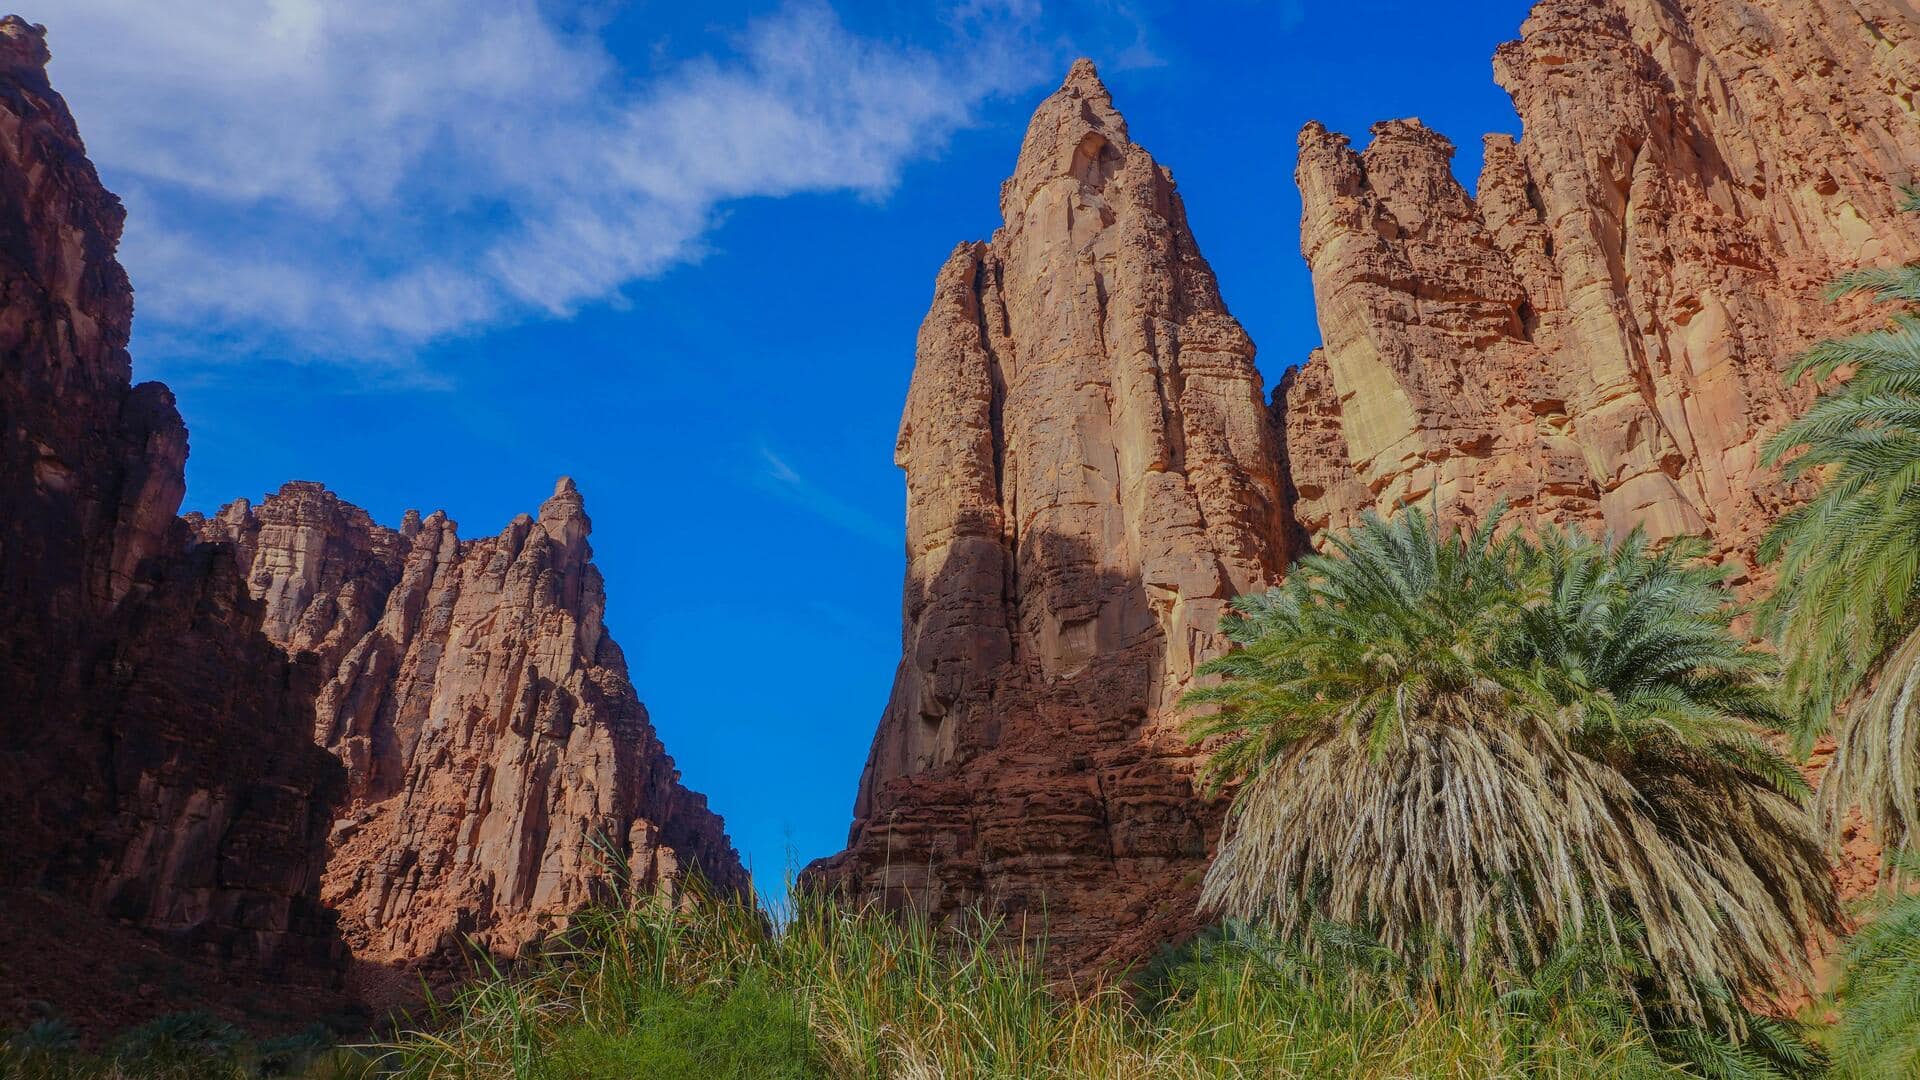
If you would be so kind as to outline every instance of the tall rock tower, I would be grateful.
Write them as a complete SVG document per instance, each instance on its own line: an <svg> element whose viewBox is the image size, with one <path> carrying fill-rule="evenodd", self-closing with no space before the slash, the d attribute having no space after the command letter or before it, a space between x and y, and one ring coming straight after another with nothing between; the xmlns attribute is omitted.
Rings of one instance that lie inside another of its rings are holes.
<svg viewBox="0 0 1920 1080"><path fill-rule="evenodd" d="M1198 664L1218 649L1216 626L1230 597L1275 581L1290 549L1279 452L1248 336L1228 312L1188 226L1171 174L1131 139L1092 63L1082 60L1036 111L1001 201L1004 223L990 243L961 244L937 276L895 453L909 487L903 657L859 789L848 851L810 870L854 895L944 915L974 902L1015 919L1043 920L1054 952L1077 965L1129 955L1189 919L1219 811L1197 795L1175 704Z"/></svg>
<svg viewBox="0 0 1920 1080"><path fill-rule="evenodd" d="M1268 585L1318 533L1420 500L1474 512L1503 499L1534 519L1705 535L1750 585L1753 543L1795 493L1757 462L1761 445L1811 394L1781 385L1784 365L1812 340L1880 318L1860 303L1827 304L1820 291L1840 271L1920 258L1920 220L1897 212L1898 189L1920 170L1920 16L1901 0L1544 0L1494 64L1524 123L1524 137L1490 136L1476 196L1453 178L1449 140L1411 119L1378 124L1364 152L1315 123L1300 133L1303 250L1311 269L1324 346L1285 380L1263 422L1250 342L1224 309L1166 172L1136 145L1086 62L1037 111L1001 203L1005 222L990 244L962 245L939 274L897 448L909 490L904 656L859 791L849 849L811 870L855 895L944 913L978 900L1008 915L1045 915L1051 939L1074 968L1136 957L1188 918L1220 809L1196 797L1173 703L1199 660L1220 647L1215 622L1231 595Z"/></svg>

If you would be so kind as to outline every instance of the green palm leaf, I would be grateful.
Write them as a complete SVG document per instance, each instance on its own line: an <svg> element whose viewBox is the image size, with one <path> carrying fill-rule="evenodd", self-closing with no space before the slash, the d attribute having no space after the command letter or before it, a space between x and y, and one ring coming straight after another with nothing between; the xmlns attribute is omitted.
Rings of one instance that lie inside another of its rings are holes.
<svg viewBox="0 0 1920 1080"><path fill-rule="evenodd" d="M1209 780L1240 784L1202 898L1212 911L1271 926L1309 947L1318 920L1366 927L1417 970L1430 948L1530 969L1560 941L1590 933L1645 949L1647 974L1637 989L1694 1018L1725 1015L1708 987L1758 993L1805 966L1802 942L1837 919L1826 859L1800 804L1807 785L1759 733L1782 718L1772 692L1775 662L1729 630L1734 611L1719 569L1702 563L1694 541L1655 548L1640 534L1602 540L1555 528L1536 538L1496 538L1497 509L1468 532L1446 530L1416 508L1388 521L1373 517L1294 566L1281 588L1237 600L1224 628L1237 648L1202 669L1219 680L1190 694L1192 736L1212 746Z"/></svg>
<svg viewBox="0 0 1920 1080"><path fill-rule="evenodd" d="M1890 848L1911 845L1920 820L1920 696L1912 692L1920 673L1920 446L1920 318L1902 311L1882 328L1819 344L1789 367L1788 379L1846 377L1767 443L1763 460L1781 465L1788 479L1817 478L1821 487L1808 503L1781 517L1762 542L1760 555L1776 571L1777 588L1759 610L1762 627L1775 636L1785 657L1785 687L1796 706L1792 719L1803 753L1838 720L1835 756L1822 782L1820 809L1830 831L1837 833L1853 808L1863 809ZM1903 303L1920 302L1920 267L1860 270L1837 280L1833 295L1860 292ZM1920 195L1908 191L1906 205L1920 209Z"/></svg>

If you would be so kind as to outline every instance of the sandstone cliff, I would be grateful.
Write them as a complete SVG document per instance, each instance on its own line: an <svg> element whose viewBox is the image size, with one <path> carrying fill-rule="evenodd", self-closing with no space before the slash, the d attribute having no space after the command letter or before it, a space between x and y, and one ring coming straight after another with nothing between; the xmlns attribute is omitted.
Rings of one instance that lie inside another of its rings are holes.
<svg viewBox="0 0 1920 1080"><path fill-rule="evenodd" d="M259 967L333 967L340 953L331 918L317 903L321 847L342 770L308 738L317 667L291 661L259 631L260 613L226 551L189 548L189 533L177 518L188 435L164 385L130 385L131 288L114 255L124 213L87 160L71 115L46 78L47 49L41 29L9 16L0 25L0 703L0 880L61 899L73 920L100 913L160 932L202 954Z"/></svg>
<svg viewBox="0 0 1920 1080"><path fill-rule="evenodd" d="M179 519L188 436L166 386L131 383L132 288L114 256L125 214L93 170L64 101L47 85L44 31L10 16L0 24L0 820L0 1028L53 1010L86 1028L112 1028L181 1008L213 1008L230 1017L338 1013L346 1003L332 989L351 948L357 987L391 1000L413 965L468 938L509 953L589 900L606 879L603 845L641 887L675 883L696 866L725 891L747 886L719 818L680 783L627 679L622 654L603 629L604 592L586 540L590 524L571 482L495 538L462 542L443 513L387 530L316 485L291 483L256 509L239 502L211 521ZM154 936L184 949L154 952Z"/></svg>
<svg viewBox="0 0 1920 1080"><path fill-rule="evenodd" d="M470 938L509 954L590 900L616 854L639 886L671 885L694 866L723 891L745 890L745 871L704 798L684 788L627 679L624 656L603 628L604 590L587 541L591 525L573 483L564 478L536 517L519 516L495 537L462 542L447 515L409 513L398 530L384 527L315 483L292 482L256 507L237 501L209 520L192 519L202 539L232 544L264 609L265 633L292 653L312 653L322 672L312 736L346 763L350 792L332 832L323 892L358 960L401 964L421 960Z"/></svg>
<svg viewBox="0 0 1920 1080"><path fill-rule="evenodd" d="M1445 511L1482 510L1501 497L1535 519L1704 535L1750 593L1766 586L1754 549L1769 523L1798 496L1757 461L1766 438L1812 399L1812 388L1782 386L1785 364L1814 341L1884 318L1861 303L1826 303L1821 288L1844 270L1920 259L1920 223L1895 205L1920 164L1920 14L1902 0L1543 0L1493 66L1523 121L1523 137L1488 136L1476 194L1470 197L1449 171L1453 145L1412 119L1377 124L1364 152L1316 124L1299 134L1303 251L1311 269L1324 346L1285 381L1273 404L1293 465L1297 516L1310 531L1351 524L1362 513L1432 499ZM1836 878L1849 896L1872 886L1880 852L1857 820L1842 838Z"/></svg>
<svg viewBox="0 0 1920 1080"><path fill-rule="evenodd" d="M1072 966L1137 956L1155 933L1178 926L1215 831L1217 808L1193 797L1172 701L1198 659L1219 646L1213 625L1227 597L1271 582L1317 533L1419 500L1453 513L1506 500L1535 519L1706 534L1748 581L1753 542L1792 493L1756 463L1760 444L1810 393L1781 386L1783 364L1811 341L1874 316L1820 299L1821 286L1844 269L1920 257L1920 230L1894 203L1920 156L1920 16L1900 0L1544 0L1494 66L1522 116L1524 137L1490 136L1476 197L1451 175L1452 144L1413 119L1378 124L1364 153L1316 123L1300 133L1303 250L1311 268L1324 347L1283 379L1263 425L1250 344L1223 309L1166 173L1135 145L1085 62L1037 112L1001 201L1006 223L990 244L962 245L942 269L921 335L897 456L908 477L908 560L904 656L860 786L848 849L810 872L856 895L946 913L977 899L1014 914L1041 911Z"/></svg>
<svg viewBox="0 0 1920 1080"><path fill-rule="evenodd" d="M1192 754L1177 731L1173 702L1217 643L1214 630L1229 597L1274 581L1288 553L1279 458L1248 336L1228 313L1191 233L1170 173L1134 142L1090 63L1082 61L1036 112L1000 202L1005 223L988 243L961 244L940 272L920 340L896 454L909 486L903 658L859 788L849 849L810 873L855 894L945 915L977 902L1014 918L1043 916L1053 949L1079 963L1137 951L1190 919L1195 887L1217 827L1217 807L1195 796Z"/></svg>
<svg viewBox="0 0 1920 1080"><path fill-rule="evenodd" d="M1782 386L1780 372L1793 354L1859 316L1859 307L1823 303L1819 289L1841 270L1920 257L1920 228L1894 204L1920 157L1914 93L1920 86L1920 19L1900 0L1679 0L1544 0L1494 64L1523 121L1524 137L1489 136L1475 198L1450 173L1451 143L1413 120L1380 123L1364 153L1316 124L1301 132L1302 247L1311 269L1324 344L1279 395L1302 521L1312 530L1352 523L1360 512L1434 498L1444 507L1483 508L1502 496L1541 519L1644 526L1656 536L1705 532L1740 566L1789 493L1757 461L1759 444L1809 397Z"/></svg>

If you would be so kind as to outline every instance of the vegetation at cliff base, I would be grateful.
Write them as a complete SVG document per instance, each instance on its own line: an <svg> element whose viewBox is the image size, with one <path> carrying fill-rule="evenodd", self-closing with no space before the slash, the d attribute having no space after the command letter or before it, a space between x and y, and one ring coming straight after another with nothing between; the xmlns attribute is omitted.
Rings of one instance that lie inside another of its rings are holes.
<svg viewBox="0 0 1920 1080"><path fill-rule="evenodd" d="M1803 943L1837 928L1838 912L1826 856L1800 803L1809 790L1797 771L1762 740L1763 725L1778 720L1766 680L1773 661L1731 632L1732 598L1692 544L1651 545L1639 535L1601 541L1561 530L1496 538L1500 509L1457 531L1410 507L1388 522L1373 517L1294 566L1280 589L1239 599L1225 629L1239 647L1202 669L1221 681L1191 692L1189 702L1213 709L1195 721L1195 736L1220 742L1211 760L1215 778L1242 780L1202 896L1203 907L1297 937L1315 917L1369 928L1411 965L1438 951L1498 970L1533 971L1559 940L1592 935L1632 952L1637 963L1616 985L1644 1010L1736 1032L1744 1025L1725 1003L1766 994L1805 972Z"/></svg>
<svg viewBox="0 0 1920 1080"><path fill-rule="evenodd" d="M264 1065L256 1054L219 1045L199 1059L45 1053L17 1037L0 1058L0 1074L45 1080L297 1076L320 1080L698 1078L1214 1078L1536 1078L1771 1077L1809 1074L1816 1060L1786 1027L1759 1020L1753 1040L1773 1045L1772 1057L1686 1026L1657 1029L1615 985L1635 960L1597 937L1559 942L1526 971L1473 969L1435 954L1417 966L1358 929L1316 920L1303 943L1239 924L1220 927L1100 986L1077 986L1049 976L1040 945L988 921L959 932L871 908L853 909L824 898L801 898L780 926L746 903L639 898L589 914L546 955L476 982L391 1043ZM1805 1068L1776 1065L1800 1053Z"/></svg>
<svg viewBox="0 0 1920 1080"><path fill-rule="evenodd" d="M1760 612L1788 658L1786 689L1798 706L1796 721L1803 748L1836 724L1837 752L1822 783L1821 808L1829 826L1836 829L1850 808L1862 808L1890 847L1910 846L1920 828L1920 584L1920 317L1910 307L1920 300L1920 266L1862 270L1842 277L1830 288L1835 297L1858 292L1904 305L1880 328L1821 343L1800 357L1788 370L1788 380L1826 383L1844 375L1766 445L1766 462L1780 464L1787 479L1819 484L1813 498L1784 514L1768 532L1760 552L1779 582ZM1908 191L1903 208L1920 212L1920 192Z"/></svg>
<svg viewBox="0 0 1920 1080"><path fill-rule="evenodd" d="M942 932L917 919L802 897L784 926L775 928L750 908L724 903L681 908L648 899L594 916L569 950L536 974L475 988L454 1005L453 1036L424 1036L403 1042L387 1060L400 1077L546 1076L562 1047L612 1046L647 1037L645 1016L632 1005L667 996L725 1004L742 995L782 1001L802 1026L760 1061L786 1069L739 1075L850 1077L1147 1077L1642 1076L1668 1073L1621 1001L1579 978L1547 972L1522 995L1501 995L1491 984L1457 973L1415 983L1390 955L1357 939L1316 958L1254 934L1210 936L1156 964L1151 978L1082 989L1048 981L1038 946L988 922L964 932ZM627 1075L578 1057L570 1076ZM716 1051L697 1070L707 1076L728 1059Z"/></svg>
<svg viewBox="0 0 1920 1080"><path fill-rule="evenodd" d="M1920 315L1920 266L1864 269L1843 276L1829 289L1833 298L1859 293L1900 305L1883 326L1820 343L1789 366L1788 381L1826 384L1811 407L1767 443L1766 461L1781 464L1785 477L1816 488L1811 498L1778 519L1760 548L1778 583L1759 611L1786 659L1785 686L1802 750L1831 729L1836 749L1820 783L1818 809L1831 838L1861 818L1888 854L1884 890L1847 946L1838 1000L1844 1014L1835 1036L1835 1060L1843 1073L1863 1077L1920 1075L1920 897L1914 894L1920 866L1911 853L1920 832ZM1902 209L1920 213L1920 189L1905 189Z"/></svg>

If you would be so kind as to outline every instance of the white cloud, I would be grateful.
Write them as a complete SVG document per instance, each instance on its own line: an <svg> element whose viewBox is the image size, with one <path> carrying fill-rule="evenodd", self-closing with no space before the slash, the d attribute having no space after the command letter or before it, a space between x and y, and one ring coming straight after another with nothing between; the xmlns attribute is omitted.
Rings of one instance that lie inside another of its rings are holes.
<svg viewBox="0 0 1920 1080"><path fill-rule="evenodd" d="M825 7L793 6L745 27L725 55L674 62L653 74L628 70L592 31L572 30L533 0L263 0L58 0L37 17L48 23L54 83L70 101L94 159L130 205L122 256L137 287L143 332L160 341L204 340L332 357L392 357L424 342L542 314L563 316L693 256L726 200L817 191L886 192L905 163L935 152L987 94L1048 76L1051 59L978 38L1025 16L968 16L971 47L925 51L854 36Z"/></svg>
<svg viewBox="0 0 1920 1080"><path fill-rule="evenodd" d="M898 530L889 528L868 512L811 482L768 446L763 444L757 449L764 466L750 476L753 485L850 533L885 546L896 546L901 542Z"/></svg>

